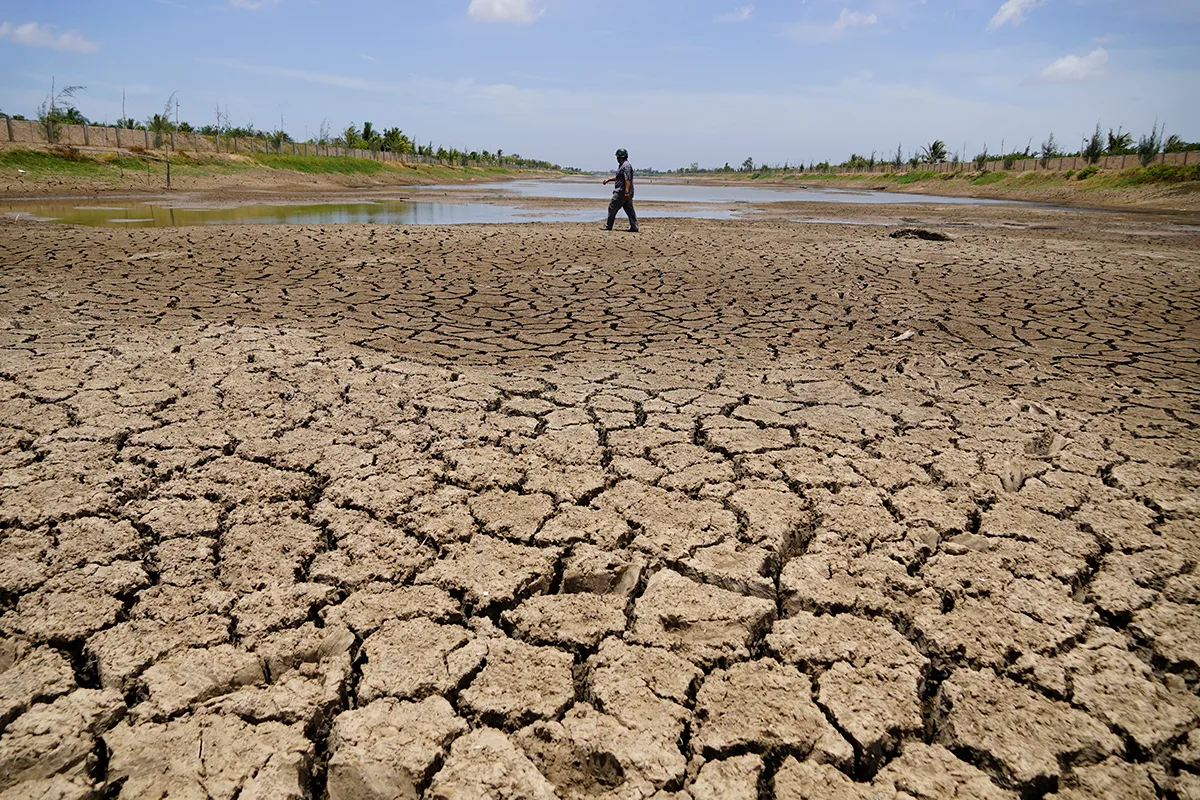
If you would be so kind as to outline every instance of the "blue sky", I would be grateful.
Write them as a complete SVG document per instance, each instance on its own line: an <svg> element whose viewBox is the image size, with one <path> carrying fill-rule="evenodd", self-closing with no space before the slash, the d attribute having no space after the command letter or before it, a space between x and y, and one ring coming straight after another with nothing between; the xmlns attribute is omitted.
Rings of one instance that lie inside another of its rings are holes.
<svg viewBox="0 0 1200 800"><path fill-rule="evenodd" d="M334 132L369 119L377 128L397 126L426 143L515 153L585 168L609 167L616 146L628 147L634 166L670 169L691 163L843 161L851 152L890 154L941 138L952 152L1038 144L1051 132L1070 149L1097 124L1143 133L1157 120L1187 140L1200 140L1200 5L1196 0L714 0L355 0L88 0L0 0L0 110L33 116L52 83L85 85L76 103L91 120L116 120L122 112L140 120L162 109L169 94L177 92L180 118L198 124L213 122L218 104L235 123L269 130L281 124L298 141L315 135L324 120Z"/></svg>

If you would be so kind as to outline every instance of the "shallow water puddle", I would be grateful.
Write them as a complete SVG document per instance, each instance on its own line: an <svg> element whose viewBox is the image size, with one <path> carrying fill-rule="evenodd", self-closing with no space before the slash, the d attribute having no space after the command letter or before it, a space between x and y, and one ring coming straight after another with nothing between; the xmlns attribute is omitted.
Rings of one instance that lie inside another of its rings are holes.
<svg viewBox="0 0 1200 800"><path fill-rule="evenodd" d="M686 184L640 179L636 181L636 199L644 201L690 203L745 203L812 202L879 205L884 204L1027 205L1031 204L1018 201L964 197L953 197L864 189L833 189L799 186L795 188L779 187L731 186L704 184ZM590 199L603 201L608 195L598 181L564 180L519 180L505 183L479 184L429 187L440 190L492 191L525 198Z"/></svg>
<svg viewBox="0 0 1200 800"><path fill-rule="evenodd" d="M79 201L29 201L0 203L0 215L24 221L41 221L109 227L155 227L260 224L264 225L363 224L438 225L538 222L568 222L601 221L605 209L540 209L478 203L456 204L450 203L390 201L297 205L253 205L219 208L178 208L133 201L123 206L114 205L111 199L105 199L105 205L80 205ZM735 217L735 212L723 209L691 209L685 210L657 210L646 216L727 219Z"/></svg>
<svg viewBox="0 0 1200 800"><path fill-rule="evenodd" d="M163 200L105 199L93 205L74 200L40 201L11 201L0 204L0 215L27 221L44 221L110 227L155 227L244 224L372 224L439 225L538 222L590 222L602 220L609 193L597 181L543 180L431 187L435 191L491 192L521 202L520 206L480 201L457 203L417 200L385 200L314 204L263 204L213 208L169 206ZM803 201L877 205L881 204L1034 205L1010 201L838 189L782 188L676 184L646 181L639 184L638 200L654 202L655 207L642 210L645 217L680 217L706 219L732 219L756 212L748 205ZM587 201L595 205L584 209L539 206L537 199Z"/></svg>

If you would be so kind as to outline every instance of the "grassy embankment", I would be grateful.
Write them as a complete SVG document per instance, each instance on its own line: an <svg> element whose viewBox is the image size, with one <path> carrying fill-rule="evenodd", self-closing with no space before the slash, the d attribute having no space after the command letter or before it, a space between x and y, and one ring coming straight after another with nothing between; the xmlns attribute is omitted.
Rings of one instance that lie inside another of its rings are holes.
<svg viewBox="0 0 1200 800"><path fill-rule="evenodd" d="M1200 191L1200 164L1185 166L1154 165L1144 168L1138 167L1121 170L1103 170L1093 166L1079 170L1030 172L994 171L940 173L932 170L916 170L896 173L844 174L805 172L782 173L773 171L724 175L720 177L741 177L751 180L822 182L838 184L860 184L905 186L915 184L943 184L948 186L1026 189L1033 188L1070 188L1082 191L1105 190L1150 186L1178 186L1189 191Z"/></svg>
<svg viewBox="0 0 1200 800"><path fill-rule="evenodd" d="M338 176L373 176L386 179L394 178L397 183L416 183L475 180L507 175L520 170L496 166L453 166L436 164L387 162L345 157L272 155L260 153L208 155L177 152L171 155L171 178L217 178L266 170L291 171L311 175ZM34 181L47 178L72 179L119 183L126 173L165 177L166 163L128 155L58 148L52 151L22 149L0 150L0 173L14 174L23 169L23 179Z"/></svg>

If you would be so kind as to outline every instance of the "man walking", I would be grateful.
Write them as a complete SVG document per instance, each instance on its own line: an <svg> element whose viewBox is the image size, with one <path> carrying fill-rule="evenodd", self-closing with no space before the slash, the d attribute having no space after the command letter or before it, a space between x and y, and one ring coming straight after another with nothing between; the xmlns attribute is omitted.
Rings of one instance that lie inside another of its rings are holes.
<svg viewBox="0 0 1200 800"><path fill-rule="evenodd" d="M633 180L633 169L628 160L628 152L622 147L616 151L616 157L619 165L614 176L603 180L603 186L611 182L615 183L613 196L608 208L607 220L603 230L612 230L616 215L619 210L624 209L629 221L631 232L638 232L638 226L636 214L633 204L634 189Z"/></svg>

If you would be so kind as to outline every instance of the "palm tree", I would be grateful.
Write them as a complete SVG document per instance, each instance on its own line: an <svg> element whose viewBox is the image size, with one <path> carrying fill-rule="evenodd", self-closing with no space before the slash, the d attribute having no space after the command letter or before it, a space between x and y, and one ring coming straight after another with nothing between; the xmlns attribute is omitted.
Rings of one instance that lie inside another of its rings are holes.
<svg viewBox="0 0 1200 800"><path fill-rule="evenodd" d="M383 139L378 131L374 127L370 121L364 123L361 136L363 144L368 148L374 150L382 149Z"/></svg>
<svg viewBox="0 0 1200 800"><path fill-rule="evenodd" d="M361 135L352 121L339 138L341 139L341 146L351 149L359 148L361 144Z"/></svg>
<svg viewBox="0 0 1200 800"><path fill-rule="evenodd" d="M1134 140L1131 132L1123 132L1120 126L1115 134L1110 127L1108 134L1106 153L1109 155L1126 155L1134 152Z"/></svg>
<svg viewBox="0 0 1200 800"><path fill-rule="evenodd" d="M383 133L381 147L384 151L401 153L412 152L412 144L408 137L397 127L387 128Z"/></svg>
<svg viewBox="0 0 1200 800"><path fill-rule="evenodd" d="M928 145L922 148L922 159L928 163L945 163L947 156L947 146L943 140L935 140Z"/></svg>

